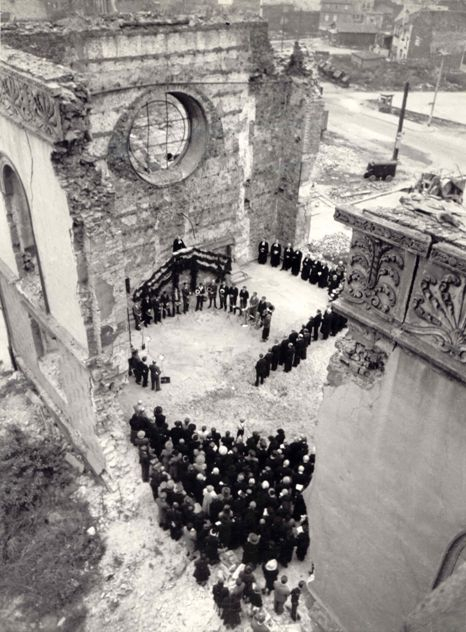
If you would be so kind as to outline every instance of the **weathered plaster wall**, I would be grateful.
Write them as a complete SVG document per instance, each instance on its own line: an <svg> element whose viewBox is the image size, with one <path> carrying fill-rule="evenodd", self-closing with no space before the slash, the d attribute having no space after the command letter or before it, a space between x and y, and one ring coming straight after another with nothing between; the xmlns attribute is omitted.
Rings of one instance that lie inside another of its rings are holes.
<svg viewBox="0 0 466 632"><path fill-rule="evenodd" d="M383 376L368 389L347 378L340 386L326 386L315 439L319 457L309 501L312 529L315 534L311 546L311 555L317 569L314 587L317 594L334 612L349 632L398 632L403 619L430 590L444 551L451 540L466 524L464 493L466 478L466 462L464 458L466 390L463 384L434 369L426 362L398 347L389 358Z"/></svg>
<svg viewBox="0 0 466 632"><path fill-rule="evenodd" d="M15 356L22 369L34 383L56 414L59 422L66 431L77 448L82 451L83 455L96 473L101 472L105 465L103 456L97 441L95 412L89 373L84 362L85 357L80 357L81 349L72 350L73 342L67 334L48 317L42 314L20 295L14 284L0 274L0 291L11 335ZM53 379L42 369L47 359L47 353L40 360L31 325L30 314L49 338L54 342L56 364ZM55 388L54 382L60 384L60 389Z"/></svg>
<svg viewBox="0 0 466 632"><path fill-rule="evenodd" d="M0 151L6 155L17 170L27 196L48 300L51 312L62 327L66 330L86 349L87 342L78 300L76 265L70 238L71 220L65 194L55 175L51 160L52 147L34 134L26 131L3 117L0 117ZM2 248L0 256L13 271L18 269L12 268L8 248ZM9 238L10 233L2 231L2 241Z"/></svg>

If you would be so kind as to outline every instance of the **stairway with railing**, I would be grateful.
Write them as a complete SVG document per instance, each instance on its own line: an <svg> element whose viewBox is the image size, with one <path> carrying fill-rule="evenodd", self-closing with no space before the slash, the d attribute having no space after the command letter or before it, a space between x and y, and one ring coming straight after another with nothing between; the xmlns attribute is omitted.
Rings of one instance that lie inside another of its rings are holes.
<svg viewBox="0 0 466 632"><path fill-rule="evenodd" d="M198 273L201 271L211 272L217 279L223 280L232 271L232 262L230 256L219 253L202 250L195 247L187 247L172 254L169 260L165 263L152 274L150 278L143 282L133 293L133 301L139 301L143 296L152 292L159 294L166 286L171 285L177 286L182 273L188 271L190 275L190 287L193 292L197 284Z"/></svg>

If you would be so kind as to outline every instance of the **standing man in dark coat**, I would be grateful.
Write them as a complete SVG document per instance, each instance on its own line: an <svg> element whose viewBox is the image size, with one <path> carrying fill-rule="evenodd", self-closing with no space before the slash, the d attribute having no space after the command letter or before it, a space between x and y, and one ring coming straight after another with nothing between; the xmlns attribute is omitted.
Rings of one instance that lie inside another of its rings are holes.
<svg viewBox="0 0 466 632"><path fill-rule="evenodd" d="M290 342L287 347L286 352L284 363L284 371L287 372L291 371L293 364L294 356L295 354L294 345Z"/></svg>
<svg viewBox="0 0 466 632"><path fill-rule="evenodd" d="M270 350L272 354L271 370L276 371L279 363L280 355L280 345L277 339L274 344Z"/></svg>
<svg viewBox="0 0 466 632"><path fill-rule="evenodd" d="M299 334L296 343L296 352L299 356L301 360L305 360L307 357L307 348L305 340L303 334Z"/></svg>
<svg viewBox="0 0 466 632"><path fill-rule="evenodd" d="M292 274L297 277L300 271L302 258L302 252L299 248L293 252L291 268Z"/></svg>
<svg viewBox="0 0 466 632"><path fill-rule="evenodd" d="M284 250L282 267L281 270L285 270L286 271L290 269L291 267L293 255L293 249L291 245L291 243L288 243L286 248Z"/></svg>
<svg viewBox="0 0 466 632"><path fill-rule="evenodd" d="M276 241L274 241L273 245L272 243L270 254L271 254L270 261L272 267L276 267L280 264L281 252L281 245Z"/></svg>
<svg viewBox="0 0 466 632"><path fill-rule="evenodd" d="M186 247L184 242L179 235L175 238L175 239L173 243L173 252L175 252L181 249L187 248Z"/></svg>
<svg viewBox="0 0 466 632"><path fill-rule="evenodd" d="M196 288L195 292L196 298L196 306L195 311L199 311L198 310L202 311L203 307L203 303L205 296L205 289L203 285L199 284Z"/></svg>
<svg viewBox="0 0 466 632"><path fill-rule="evenodd" d="M301 276L301 280L308 281L310 273L312 262L312 261L309 254L308 255L307 253L302 262Z"/></svg>
<svg viewBox="0 0 466 632"><path fill-rule="evenodd" d="M266 362L266 369L267 367L266 376L264 377L269 377L272 364L273 360L273 355L271 350L270 348L266 354L265 354L264 358Z"/></svg>
<svg viewBox="0 0 466 632"><path fill-rule="evenodd" d="M188 284L185 282L182 287L181 291L183 304L183 312L184 314L188 312L189 310L190 292Z"/></svg>
<svg viewBox="0 0 466 632"><path fill-rule="evenodd" d="M208 284L207 291L208 296L209 300L209 303L208 308L212 307L212 303L215 308L217 308L217 285L212 281Z"/></svg>
<svg viewBox="0 0 466 632"><path fill-rule="evenodd" d="M268 309L267 308L263 317L263 322L262 341L267 341L270 333L270 330L272 314L271 310Z"/></svg>
<svg viewBox="0 0 466 632"><path fill-rule="evenodd" d="M260 380L260 384L264 384L264 380L267 376L267 365L263 354L260 354L259 359L256 363L255 367L256 371L256 377L255 386L258 387Z"/></svg>
<svg viewBox="0 0 466 632"><path fill-rule="evenodd" d="M160 379L161 371L159 367L157 365L155 360L153 360L149 368L151 380L151 390L161 391L160 383Z"/></svg>
<svg viewBox="0 0 466 632"><path fill-rule="evenodd" d="M229 292L228 289L227 285L223 282L219 285L218 294L219 292L220 307L218 308L222 309L223 308L225 312L227 308L227 297Z"/></svg>
<svg viewBox="0 0 466 632"><path fill-rule="evenodd" d="M230 286L229 291L229 309L230 313L235 311L236 309L237 304L238 294L239 291L237 287L233 285L234 286Z"/></svg>
<svg viewBox="0 0 466 632"><path fill-rule="evenodd" d="M267 258L269 250L269 245L267 241L262 240L259 244L258 249L258 263L260 264L264 264L267 262Z"/></svg>
<svg viewBox="0 0 466 632"><path fill-rule="evenodd" d="M312 284L316 284L318 281L319 277L319 273L321 273L322 267L322 265L319 260L316 260L310 271L309 282Z"/></svg>
<svg viewBox="0 0 466 632"><path fill-rule="evenodd" d="M322 320L320 331L324 340L328 339L328 337L330 333L332 314L332 310L331 308L327 308L323 315Z"/></svg>
<svg viewBox="0 0 466 632"><path fill-rule="evenodd" d="M283 365L285 361L289 342L288 338L284 338L281 342L280 345L279 365Z"/></svg>
<svg viewBox="0 0 466 632"><path fill-rule="evenodd" d="M314 315L313 324L313 335L314 341L318 340L318 335L321 323L322 323L322 314L321 310L317 310L315 317Z"/></svg>
<svg viewBox="0 0 466 632"><path fill-rule="evenodd" d="M149 369L147 362L147 358L148 357L144 356L141 361L141 365L142 381L142 385L143 387L147 387L148 383Z"/></svg>
<svg viewBox="0 0 466 632"><path fill-rule="evenodd" d="M247 286L243 286L239 293L240 301L240 312L241 314L243 310L247 308L249 296L249 293L246 287Z"/></svg>
<svg viewBox="0 0 466 632"><path fill-rule="evenodd" d="M161 307L159 298L156 292L152 292L154 293L151 293L151 305L153 312L154 324L160 323L162 319Z"/></svg>
<svg viewBox="0 0 466 632"><path fill-rule="evenodd" d="M329 270L328 266L325 264L321 266L321 273L318 280L318 286L323 289L327 286L328 280Z"/></svg>

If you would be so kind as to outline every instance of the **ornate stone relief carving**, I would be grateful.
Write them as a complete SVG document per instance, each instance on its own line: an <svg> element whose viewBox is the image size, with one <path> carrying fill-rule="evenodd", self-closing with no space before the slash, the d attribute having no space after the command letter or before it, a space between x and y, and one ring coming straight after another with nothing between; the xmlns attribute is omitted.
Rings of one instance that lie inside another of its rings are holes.
<svg viewBox="0 0 466 632"><path fill-rule="evenodd" d="M404 268L404 258L402 252L390 244L356 231L355 231L351 248L350 271L347 277L344 297L348 302L362 304L369 310L373 309L386 318L397 303L397 294L401 279L401 275Z"/></svg>
<svg viewBox="0 0 466 632"><path fill-rule="evenodd" d="M48 139L57 140L62 138L62 132L59 101L53 94L18 75L10 74L0 67L0 110L6 115L22 125L32 129Z"/></svg>
<svg viewBox="0 0 466 632"><path fill-rule="evenodd" d="M414 295L412 301L412 311L417 317L420 324L409 324L404 327L404 331L421 336L428 336L430 344L462 363L466 363L466 279L457 274L440 271L434 277L434 273L425 272L420 282L419 289Z"/></svg>

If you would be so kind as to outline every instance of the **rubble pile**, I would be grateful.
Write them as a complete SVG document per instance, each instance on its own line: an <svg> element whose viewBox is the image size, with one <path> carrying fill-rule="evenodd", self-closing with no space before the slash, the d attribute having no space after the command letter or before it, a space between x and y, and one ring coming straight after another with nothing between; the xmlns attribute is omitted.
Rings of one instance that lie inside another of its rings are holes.
<svg viewBox="0 0 466 632"><path fill-rule="evenodd" d="M463 205L463 198L466 181L466 177L447 177L434 173L423 173L414 187L410 190L408 195L401 196L400 203L407 209L427 214L435 218L440 222L449 224L458 228L466 228L466 209Z"/></svg>

